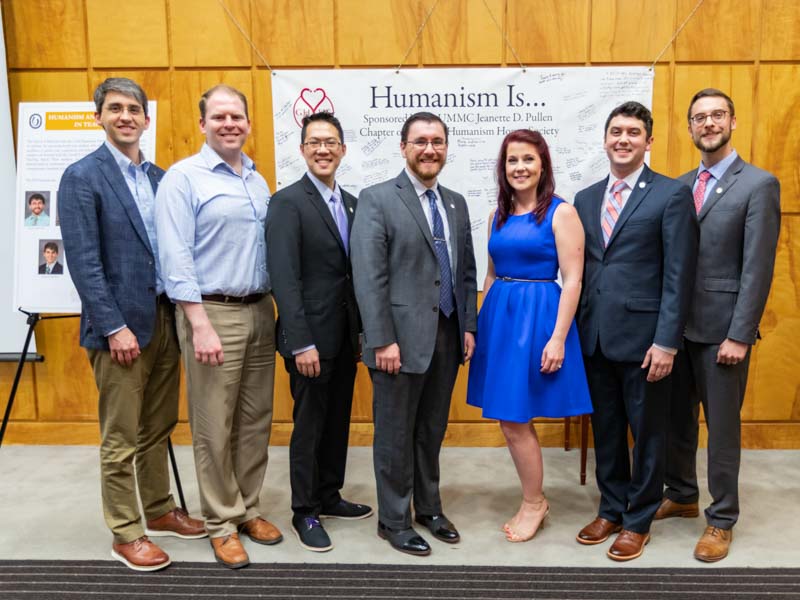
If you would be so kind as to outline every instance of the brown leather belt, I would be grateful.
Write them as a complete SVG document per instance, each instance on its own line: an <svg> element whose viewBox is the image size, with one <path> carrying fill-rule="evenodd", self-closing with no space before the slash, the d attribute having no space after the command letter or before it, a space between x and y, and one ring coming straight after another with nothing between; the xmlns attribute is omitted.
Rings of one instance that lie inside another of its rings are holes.
<svg viewBox="0 0 800 600"><path fill-rule="evenodd" d="M267 294L263 293L256 293L240 297L220 294L216 294L202 295L201 297L203 301L222 303L227 304L249 304L257 302L264 298Z"/></svg>

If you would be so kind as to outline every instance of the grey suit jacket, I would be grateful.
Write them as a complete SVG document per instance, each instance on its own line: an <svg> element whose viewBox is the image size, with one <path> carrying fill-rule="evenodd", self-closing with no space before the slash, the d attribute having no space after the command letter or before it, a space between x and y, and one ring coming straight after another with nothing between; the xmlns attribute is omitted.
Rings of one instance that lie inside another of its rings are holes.
<svg viewBox="0 0 800 600"><path fill-rule="evenodd" d="M739 157L732 163L719 182L715 183L698 216L700 231L700 245L694 292L691 302L685 337L698 343L719 344L727 338L749 344L754 344L771 284L780 225L780 186L778 180L771 174L747 163ZM681 176L680 180L690 186L694 185L697 173L696 169Z"/></svg>
<svg viewBox="0 0 800 600"><path fill-rule="evenodd" d="M423 373L428 369L434 350L437 333L440 275L432 234L419 199L408 176L403 170L397 178L364 189L360 194L351 239L351 256L356 296L361 314L364 332L363 362L369 367L376 368L374 349L393 343L398 343L401 356L401 373ZM468 210L463 196L439 185L448 220L452 252L455 302L462 348L459 359L463 361L463 339L465 331L476 332L477 294L476 272Z"/></svg>

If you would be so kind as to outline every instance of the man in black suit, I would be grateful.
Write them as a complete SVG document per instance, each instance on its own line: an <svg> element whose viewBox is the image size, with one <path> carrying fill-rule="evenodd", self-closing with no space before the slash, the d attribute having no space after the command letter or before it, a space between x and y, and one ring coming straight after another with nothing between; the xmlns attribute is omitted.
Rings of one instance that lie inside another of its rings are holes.
<svg viewBox="0 0 800 600"><path fill-rule="evenodd" d="M698 230L689 187L652 171L643 163L652 143L653 120L649 110L637 102L627 102L614 109L606 121L604 146L610 162L610 176L576 194L575 205L586 232L585 265L578 324L594 412L592 416L596 462L596 476L601 495L598 517L578 533L577 542L589 545L602 543L613 533L621 531L607 553L612 560L625 561L639 557L649 539L650 524L661 500L671 374L674 357L682 340L694 278L697 255ZM627 434L629 425L634 439L632 466L629 460Z"/></svg>
<svg viewBox="0 0 800 600"><path fill-rule="evenodd" d="M57 243L53 242L45 242L43 249L43 257L45 262L39 265L38 270L38 274L55 275L63 274L63 265L58 262L59 247Z"/></svg>
<svg viewBox="0 0 800 600"><path fill-rule="evenodd" d="M285 361L294 402L294 427L290 443L290 477L292 492L292 528L302 546L309 550L320 552L332 549L333 545L319 520L320 516L356 519L368 517L373 512L370 506L345 501L340 494L344 481L352 399L359 349L359 317L353 287L349 250L349 239L357 200L335 182L336 171L346 152L341 124L331 113L321 112L304 117L302 124L300 149L309 171L298 181L275 194L271 200L266 222L269 270L279 313L277 328L278 349Z"/></svg>

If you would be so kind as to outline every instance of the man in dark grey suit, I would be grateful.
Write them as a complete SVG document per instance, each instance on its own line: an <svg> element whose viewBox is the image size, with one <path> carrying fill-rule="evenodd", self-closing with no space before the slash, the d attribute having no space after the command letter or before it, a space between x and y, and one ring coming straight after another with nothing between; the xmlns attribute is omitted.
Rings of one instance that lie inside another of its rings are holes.
<svg viewBox="0 0 800 600"><path fill-rule="evenodd" d="M365 518L373 513L371 507L342 499L340 492L344 482L353 391L359 352L358 339L360 324L352 280L349 239L357 199L342 189L334 177L346 151L341 123L333 114L322 112L306 116L302 123L300 149L309 171L298 181L273 195L269 205L266 223L267 256L273 292L278 307L277 338L278 350L284 358L294 401L293 416L294 426L290 443L290 479L292 491L292 528L304 548L318 552L332 549L331 540L319 520L320 516L353 519Z"/></svg>
<svg viewBox="0 0 800 600"><path fill-rule="evenodd" d="M92 364L99 393L101 486L105 519L114 536L111 555L136 571L151 571L167 567L171 559L146 536L174 536L187 539L206 537L204 525L177 507L171 495L166 444L178 418L179 353L174 320L174 308L165 295L158 268L153 209L155 191L164 171L146 160L140 150L140 138L149 125L147 96L135 82L125 78L108 78L94 92L96 122L106 131L106 143L65 170L59 186L58 208L64 247L70 258L69 271L82 302L80 341ZM137 487L147 527L142 527Z"/></svg>
<svg viewBox="0 0 800 600"><path fill-rule="evenodd" d="M661 500L669 397L674 356L680 346L690 298L697 255L697 223L692 209L691 190L684 184L651 171L643 162L652 142L653 119L649 110L637 102L626 102L613 110L606 121L604 146L609 159L610 176L576 194L575 205L586 232L584 279L577 321L593 407L592 420L596 461L596 476L601 495L598 516L578 533L577 542L587 545L601 544L613 533L621 531L606 554L613 560L626 561L640 556L649 540L650 524ZM629 459L628 426L634 438L632 465Z"/></svg>
<svg viewBox="0 0 800 600"><path fill-rule="evenodd" d="M400 148L407 165L398 177L362 190L351 240L355 289L364 329L364 363L369 367L373 385L374 432L374 461L379 507L378 534L399 551L417 555L429 555L431 546L411 527L411 506L412 494L417 522L427 527L436 538L452 544L461 538L453 525L443 514L439 488L439 454L447 425L451 394L459 365L471 358L474 348L477 286L470 222L464 197L438 184L437 178L447 158L448 129L438 116L423 111L410 116L402 127Z"/></svg>
<svg viewBox="0 0 800 600"><path fill-rule="evenodd" d="M705 562L719 561L727 556L732 537L732 529L739 516L738 481L740 461L740 410L744 399L751 347L758 337L758 327L770 289L780 226L780 186L775 176L745 162L734 150L731 140L736 121L733 101L719 89L703 89L692 98L687 115L689 132L695 145L701 152L700 166L682 176L680 180L692 187L700 229L700 250L695 283L685 335L685 349L676 360L675 387L672 395L665 496L655 518L698 517L698 487L696 472L699 403L702 403L708 430L708 481L713 503L705 510L707 526L695 549L694 557Z"/></svg>

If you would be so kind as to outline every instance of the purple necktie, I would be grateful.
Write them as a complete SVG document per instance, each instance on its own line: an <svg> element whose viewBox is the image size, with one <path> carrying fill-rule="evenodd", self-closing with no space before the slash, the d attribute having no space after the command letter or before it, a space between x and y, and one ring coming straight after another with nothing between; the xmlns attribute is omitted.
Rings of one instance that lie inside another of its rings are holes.
<svg viewBox="0 0 800 600"><path fill-rule="evenodd" d="M330 200L333 206L333 215L344 246L345 252L349 257L349 239L348 220L345 211L342 199L339 195L338 190L333 192Z"/></svg>

